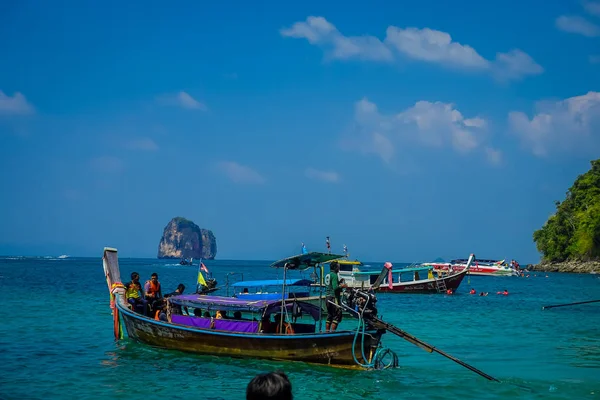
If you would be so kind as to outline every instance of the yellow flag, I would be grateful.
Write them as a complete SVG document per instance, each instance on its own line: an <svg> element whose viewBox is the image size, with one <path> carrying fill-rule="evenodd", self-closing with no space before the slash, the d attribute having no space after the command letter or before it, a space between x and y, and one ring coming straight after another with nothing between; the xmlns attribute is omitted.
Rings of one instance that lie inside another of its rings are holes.
<svg viewBox="0 0 600 400"><path fill-rule="evenodd" d="M207 286L206 282L201 272L202 271L198 271L198 281L197 279L198 284L200 284L204 286Z"/></svg>

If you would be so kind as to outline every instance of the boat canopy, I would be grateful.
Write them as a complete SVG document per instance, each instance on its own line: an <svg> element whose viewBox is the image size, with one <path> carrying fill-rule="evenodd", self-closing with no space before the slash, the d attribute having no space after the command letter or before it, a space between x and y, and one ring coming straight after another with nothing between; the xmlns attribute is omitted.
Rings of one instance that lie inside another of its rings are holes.
<svg viewBox="0 0 600 400"><path fill-rule="evenodd" d="M286 286L311 286L313 281L306 279L285 279L285 281L283 279L276 279L274 280L261 280L243 281L237 282L231 285L233 287L254 287L277 286L284 286L284 281Z"/></svg>
<svg viewBox="0 0 600 400"><path fill-rule="evenodd" d="M271 267L276 268L284 268L291 270L303 270L318 265L316 264L326 263L334 260L343 258L344 256L340 255L316 252L309 252L311 253L297 255L279 260L271 264Z"/></svg>
<svg viewBox="0 0 600 400"><path fill-rule="evenodd" d="M361 266L364 265L361 261L355 260L350 260L343 258L344 259L340 259L332 260L338 262L339 264L346 265L357 265Z"/></svg>
<svg viewBox="0 0 600 400"><path fill-rule="evenodd" d="M432 270L434 268L431 266L423 266L421 267L414 267L408 268L394 269L393 268L392 273L403 273L416 272ZM353 275L377 275L381 273L381 270L374 270L372 271L354 272Z"/></svg>
<svg viewBox="0 0 600 400"><path fill-rule="evenodd" d="M242 299L217 296L210 296L194 294L187 295L172 296L168 299L172 303L181 306L196 308L200 308L204 310L213 311L225 310L228 311L241 311L256 312L263 315L268 315L282 311L282 300L246 300ZM319 320L321 311L320 306L305 302L291 299L287 299L284 304L287 312L293 313L297 314L299 310L311 315L315 320Z"/></svg>

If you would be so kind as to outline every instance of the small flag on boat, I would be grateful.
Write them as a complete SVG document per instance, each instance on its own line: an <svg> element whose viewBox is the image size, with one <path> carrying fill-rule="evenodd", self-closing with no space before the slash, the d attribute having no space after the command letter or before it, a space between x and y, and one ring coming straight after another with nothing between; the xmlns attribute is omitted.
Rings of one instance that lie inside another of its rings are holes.
<svg viewBox="0 0 600 400"><path fill-rule="evenodd" d="M198 272L198 277L197 282L198 284L203 286L207 286L206 282L200 270Z"/></svg>
<svg viewBox="0 0 600 400"><path fill-rule="evenodd" d="M331 250L330 243L330 238L328 235L326 238L326 244L329 254L330 252L330 248Z"/></svg>
<svg viewBox="0 0 600 400"><path fill-rule="evenodd" d="M208 274L209 272L208 268L204 265L202 261L200 263L200 269Z"/></svg>

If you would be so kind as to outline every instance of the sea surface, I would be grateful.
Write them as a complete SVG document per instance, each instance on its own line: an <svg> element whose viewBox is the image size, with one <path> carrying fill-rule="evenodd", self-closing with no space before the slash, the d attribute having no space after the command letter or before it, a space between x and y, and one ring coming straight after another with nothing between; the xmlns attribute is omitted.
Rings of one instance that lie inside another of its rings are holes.
<svg viewBox="0 0 600 400"><path fill-rule="evenodd" d="M156 349L127 339L116 342L113 336L108 292L100 252L97 258L0 257L0 292L3 298L0 328L0 399L7 399L220 399L244 399L247 383L257 374L278 369L287 373L292 383L294 399L459 399L587 399L600 398L600 303L541 310L544 305L600 299L600 275L586 274L531 273L529 277L470 277L465 279L455 295L409 295L379 294L378 307L383 319L496 378L502 382L492 382L436 353L429 353L389 333L384 334L383 344L398 353L400 364L398 368L379 371L352 371L295 362L279 362L192 355L180 352ZM194 290L198 267L181 266L172 261L120 258L120 264L123 281L134 271L140 272L143 282L156 271L165 292L174 290L179 283L185 283L188 294ZM281 279L281 273L269 267L269 261L219 261L204 262L222 287L228 279ZM490 293L485 297L467 294L471 288ZM509 296L495 294L505 289L509 290ZM343 323L353 327L355 322L347 318ZM379 268L382 263L370 263Z"/></svg>

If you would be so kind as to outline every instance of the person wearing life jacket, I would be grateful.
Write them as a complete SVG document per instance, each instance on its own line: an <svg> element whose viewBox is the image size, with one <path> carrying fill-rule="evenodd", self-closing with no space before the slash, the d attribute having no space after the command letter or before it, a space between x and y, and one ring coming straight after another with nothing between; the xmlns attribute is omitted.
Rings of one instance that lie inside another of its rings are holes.
<svg viewBox="0 0 600 400"><path fill-rule="evenodd" d="M157 310L157 305L162 299L162 294L160 282L158 280L158 273L152 273L150 280L145 282L144 289L144 294L146 299L150 305L152 310Z"/></svg>
<svg viewBox="0 0 600 400"><path fill-rule="evenodd" d="M275 333L281 333L281 321L283 318L282 314L279 314L275 316L275 327L276 325ZM295 332L294 331L290 323L284 321L283 324L283 332L286 334L292 334Z"/></svg>
<svg viewBox="0 0 600 400"><path fill-rule="evenodd" d="M166 313L165 307L162 307L155 311L155 317L154 319L158 321L168 321L168 319Z"/></svg>
<svg viewBox="0 0 600 400"><path fill-rule="evenodd" d="M446 294L451 295L453 294L453 290L451 289L447 289Z"/></svg>
<svg viewBox="0 0 600 400"><path fill-rule="evenodd" d="M131 281L125 284L126 292L125 294L127 302L131 305L133 310L140 312L144 315L147 315L147 301L142 297L141 292L141 285L139 280L140 276L136 271L131 274Z"/></svg>
<svg viewBox="0 0 600 400"><path fill-rule="evenodd" d="M472 288L469 293L472 295L476 294L476 293L475 289Z"/></svg>

